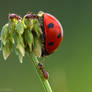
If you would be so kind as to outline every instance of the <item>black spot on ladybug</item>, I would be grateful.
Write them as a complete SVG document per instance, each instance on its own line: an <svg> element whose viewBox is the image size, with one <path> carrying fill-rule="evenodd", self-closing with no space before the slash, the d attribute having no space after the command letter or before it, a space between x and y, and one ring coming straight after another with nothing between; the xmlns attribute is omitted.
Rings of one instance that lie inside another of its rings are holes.
<svg viewBox="0 0 92 92"><path fill-rule="evenodd" d="M48 45L53 46L54 44L54 42L49 42Z"/></svg>
<svg viewBox="0 0 92 92"><path fill-rule="evenodd" d="M51 22L49 25L48 23L48 28L53 28L54 26L53 22L52 24Z"/></svg>
<svg viewBox="0 0 92 92"><path fill-rule="evenodd" d="M60 34L56 37L59 38L61 37L61 33L58 33Z"/></svg>

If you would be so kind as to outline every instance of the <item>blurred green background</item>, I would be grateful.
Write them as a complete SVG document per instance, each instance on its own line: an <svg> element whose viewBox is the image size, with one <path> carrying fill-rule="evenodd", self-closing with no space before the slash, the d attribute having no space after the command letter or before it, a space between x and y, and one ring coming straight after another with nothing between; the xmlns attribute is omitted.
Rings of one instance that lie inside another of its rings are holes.
<svg viewBox="0 0 92 92"><path fill-rule="evenodd" d="M64 37L63 42L59 49L58 48L57 52L46 58L45 63L44 61L45 69L48 70L50 76L49 79L51 85L53 90L53 92L92 92L92 0L0 0L0 30L4 24L7 23L8 19L7 21L8 14L13 12L22 16L23 16L27 13L25 12L31 11L36 13L41 10L42 11L47 12L53 15L59 19L62 24L64 31ZM28 56L27 55L24 59L24 63L20 65L18 58L15 54L14 51L11 55L8 59L9 60L4 61L1 51L0 53L0 92L44 92L44 90L36 73L33 65Z"/></svg>

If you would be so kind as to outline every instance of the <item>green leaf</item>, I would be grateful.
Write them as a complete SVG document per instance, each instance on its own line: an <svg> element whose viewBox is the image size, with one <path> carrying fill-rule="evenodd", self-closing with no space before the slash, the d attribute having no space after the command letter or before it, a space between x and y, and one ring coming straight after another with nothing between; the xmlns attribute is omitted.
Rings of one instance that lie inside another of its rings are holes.
<svg viewBox="0 0 92 92"><path fill-rule="evenodd" d="M41 56L42 52L41 39L35 36L34 35L34 40L33 51L36 56L39 57Z"/></svg>
<svg viewBox="0 0 92 92"><path fill-rule="evenodd" d="M25 32L24 36L25 34L25 40L26 44L28 44L30 51L31 53L32 49L33 41L33 36L32 32L28 29L26 29Z"/></svg>
<svg viewBox="0 0 92 92"><path fill-rule="evenodd" d="M26 55L25 54L25 51L23 46L21 45L23 44L17 44L16 49L18 49L22 56Z"/></svg>
<svg viewBox="0 0 92 92"><path fill-rule="evenodd" d="M17 32L22 35L24 31L24 26L22 22L23 21L18 21L18 22L15 29L16 31Z"/></svg>
<svg viewBox="0 0 92 92"><path fill-rule="evenodd" d="M24 15L23 21L25 27L26 25L28 29L29 27L30 29L31 23L31 19L26 19Z"/></svg>
<svg viewBox="0 0 92 92"><path fill-rule="evenodd" d="M37 19L33 19L32 22L32 29L36 34L39 38L42 33L42 31L38 20Z"/></svg>
<svg viewBox="0 0 92 92"><path fill-rule="evenodd" d="M19 55L19 59L20 63L23 63L23 56L21 55Z"/></svg>
<svg viewBox="0 0 92 92"><path fill-rule="evenodd" d="M7 40L9 39L12 43L13 45L15 43L14 38L14 34L9 34L9 36Z"/></svg>
<svg viewBox="0 0 92 92"><path fill-rule="evenodd" d="M24 57L25 52L24 48L25 48L23 39L21 35L17 33L15 35L16 39L15 37L15 40L16 43L15 43L17 50L18 48L20 52Z"/></svg>
<svg viewBox="0 0 92 92"><path fill-rule="evenodd" d="M5 45L9 36L9 29L8 31L9 24L5 24L2 29L1 32L1 39L4 45Z"/></svg>
<svg viewBox="0 0 92 92"><path fill-rule="evenodd" d="M16 53L19 57L20 63L24 62L22 61L25 53L25 51L22 45L20 44L19 43L16 47Z"/></svg>
<svg viewBox="0 0 92 92"><path fill-rule="evenodd" d="M9 33L14 33L15 29L15 27L16 23L10 20L8 24L9 24L9 29L8 27Z"/></svg>
<svg viewBox="0 0 92 92"><path fill-rule="evenodd" d="M6 60L11 53L13 49L13 45L11 41L9 39L5 45L3 43L1 44L1 48L3 52L3 56L5 60Z"/></svg>
<svg viewBox="0 0 92 92"><path fill-rule="evenodd" d="M15 44L17 45L18 44L22 44L24 48L24 43L22 35L16 32L15 32L14 36Z"/></svg>
<svg viewBox="0 0 92 92"><path fill-rule="evenodd" d="M16 53L19 57L21 64L22 62L22 58L24 57L25 53L25 48L24 41L22 35L18 34L20 33L15 32L14 39L15 37L15 46L16 50L15 48Z"/></svg>

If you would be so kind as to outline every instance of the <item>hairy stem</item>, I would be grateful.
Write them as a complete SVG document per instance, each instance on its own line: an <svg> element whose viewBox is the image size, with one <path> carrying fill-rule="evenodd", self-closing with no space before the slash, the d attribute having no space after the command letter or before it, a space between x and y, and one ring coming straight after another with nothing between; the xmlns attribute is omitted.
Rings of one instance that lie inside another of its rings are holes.
<svg viewBox="0 0 92 92"><path fill-rule="evenodd" d="M41 72L39 66L38 68L38 64L39 62L37 58L33 53L31 57L33 61L33 63L38 74L43 85L45 90L45 92L52 92L51 86L50 85L47 79L45 79Z"/></svg>

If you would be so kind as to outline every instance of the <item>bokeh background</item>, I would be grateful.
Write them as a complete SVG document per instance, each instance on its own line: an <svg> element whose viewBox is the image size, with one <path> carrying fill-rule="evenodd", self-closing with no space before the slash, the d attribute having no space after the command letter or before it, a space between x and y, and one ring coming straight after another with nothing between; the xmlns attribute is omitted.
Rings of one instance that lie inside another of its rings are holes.
<svg viewBox="0 0 92 92"><path fill-rule="evenodd" d="M46 59L44 63L46 71L47 69L50 75L49 80L53 90L53 92L92 92L92 0L0 0L0 31L5 22L6 24L8 20L7 18L9 13L15 13L20 15L23 16L29 11L36 13L41 10L42 11L50 13L59 19L62 24L64 31L64 37L63 42L60 47L55 53L48 57ZM25 57L24 60L23 64L20 64L18 58L15 54L14 51L11 55L5 62L3 58L1 51L0 53L0 92L44 92L44 90L36 73L33 65L28 56Z"/></svg>

